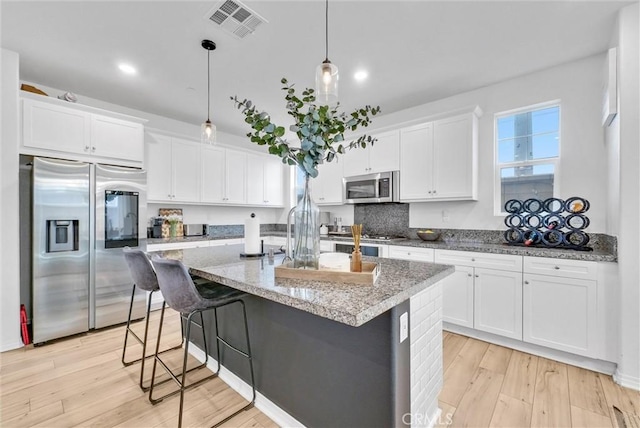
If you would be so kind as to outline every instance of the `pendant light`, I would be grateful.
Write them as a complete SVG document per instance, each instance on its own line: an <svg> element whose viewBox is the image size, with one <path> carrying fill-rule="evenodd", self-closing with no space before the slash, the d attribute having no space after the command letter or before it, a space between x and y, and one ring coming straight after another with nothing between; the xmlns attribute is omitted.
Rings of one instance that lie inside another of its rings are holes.
<svg viewBox="0 0 640 428"><path fill-rule="evenodd" d="M210 81L210 52L216 49L216 44L210 40L205 39L201 41L201 46L208 51L207 54L207 60L208 65L207 68L207 120L201 125L201 142L212 145L215 144L216 138L216 127L210 122L210 102L211 98Z"/></svg>
<svg viewBox="0 0 640 428"><path fill-rule="evenodd" d="M316 68L316 97L317 101L326 104L333 104L337 102L338 98L338 80L339 78L337 66L331 63L328 57L328 0L326 0L325 5L325 60Z"/></svg>

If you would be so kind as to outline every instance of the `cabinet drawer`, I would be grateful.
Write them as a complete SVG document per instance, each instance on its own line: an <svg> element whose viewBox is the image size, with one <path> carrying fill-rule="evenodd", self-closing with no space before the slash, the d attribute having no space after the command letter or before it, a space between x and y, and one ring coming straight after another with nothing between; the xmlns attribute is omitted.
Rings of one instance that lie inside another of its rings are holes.
<svg viewBox="0 0 640 428"><path fill-rule="evenodd" d="M534 257L524 257L524 272L530 273L580 279L588 279L597 280L597 262L546 258Z"/></svg>
<svg viewBox="0 0 640 428"><path fill-rule="evenodd" d="M392 258L407 260L411 260L427 262L434 262L434 250L430 248L409 247L397 246L389 246L389 257Z"/></svg>
<svg viewBox="0 0 640 428"><path fill-rule="evenodd" d="M435 250L435 263L458 265L517 272L522 272L522 256L471 252L453 250Z"/></svg>

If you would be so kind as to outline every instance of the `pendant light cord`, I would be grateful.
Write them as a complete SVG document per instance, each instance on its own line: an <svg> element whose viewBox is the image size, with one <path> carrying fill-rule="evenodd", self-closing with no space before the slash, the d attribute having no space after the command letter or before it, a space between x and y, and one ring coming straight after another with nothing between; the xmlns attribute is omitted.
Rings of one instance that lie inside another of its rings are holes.
<svg viewBox="0 0 640 428"><path fill-rule="evenodd" d="M211 97L210 88L210 58L211 50L208 50L208 64L207 71L208 69L207 78L207 85L208 91L207 89L208 99L208 112L207 121L210 121L210 101Z"/></svg>
<svg viewBox="0 0 640 428"><path fill-rule="evenodd" d="M328 10L328 0L326 0L325 15L325 59L328 60L328 21L329 17Z"/></svg>

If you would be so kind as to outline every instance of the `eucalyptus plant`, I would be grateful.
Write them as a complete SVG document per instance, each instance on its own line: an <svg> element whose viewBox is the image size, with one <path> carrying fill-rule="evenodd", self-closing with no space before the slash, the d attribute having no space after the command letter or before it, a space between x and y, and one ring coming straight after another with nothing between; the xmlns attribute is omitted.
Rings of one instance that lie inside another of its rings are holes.
<svg viewBox="0 0 640 428"><path fill-rule="evenodd" d="M241 110L246 122L254 130L246 134L256 145L269 145L269 153L280 156L285 164L300 166L311 177L316 177L318 173L317 167L320 163L333 161L338 154L343 154L347 149L364 148L369 144L373 145L376 139L368 135L362 135L350 142L344 142L344 131L354 131L361 126L367 127L371 122L370 116L374 116L381 111L379 106L373 107L368 105L354 110L349 114L338 111L339 103L333 106L315 104L316 99L313 89L308 88L302 91L301 97L297 95L293 84L289 84L286 78L281 78L282 90L286 92L285 96L287 113L294 118L295 123L288 129L296 134L301 143L300 147L292 147L284 137L286 128L272 124L269 113L259 110L249 99L240 100L235 96L231 97L236 107Z"/></svg>

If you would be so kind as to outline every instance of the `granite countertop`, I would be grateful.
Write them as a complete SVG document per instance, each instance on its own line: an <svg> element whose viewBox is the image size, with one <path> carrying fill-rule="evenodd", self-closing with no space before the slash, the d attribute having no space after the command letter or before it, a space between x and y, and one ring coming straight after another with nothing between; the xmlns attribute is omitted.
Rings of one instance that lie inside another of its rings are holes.
<svg viewBox="0 0 640 428"><path fill-rule="evenodd" d="M384 241L363 239L361 243L398 246L406 246L424 248L478 252L526 256L602 262L617 262L617 256L613 253L601 250L587 251L581 251L565 249L533 247L512 246L504 244L457 241L423 241L419 239L397 239L389 241ZM179 242L187 242L203 240L213 240L243 238L240 234L230 236L217 236L213 237L207 236L185 237L158 239L148 239L148 244L159 244ZM324 236L320 239L338 242L352 242L352 237ZM269 232L264 236L276 236L285 237L287 232Z"/></svg>
<svg viewBox="0 0 640 428"><path fill-rule="evenodd" d="M329 319L352 326L357 327L385 312L454 272L453 266L402 260L366 257L362 259L378 262L381 268L380 276L374 285L364 285L292 279L275 278L274 268L282 263L283 255L277 255L271 263L268 258L250 259L240 258L239 253L244 250L242 245L221 246L176 250L160 251L156 253L168 258L181 260L189 269L192 274L295 308Z"/></svg>

